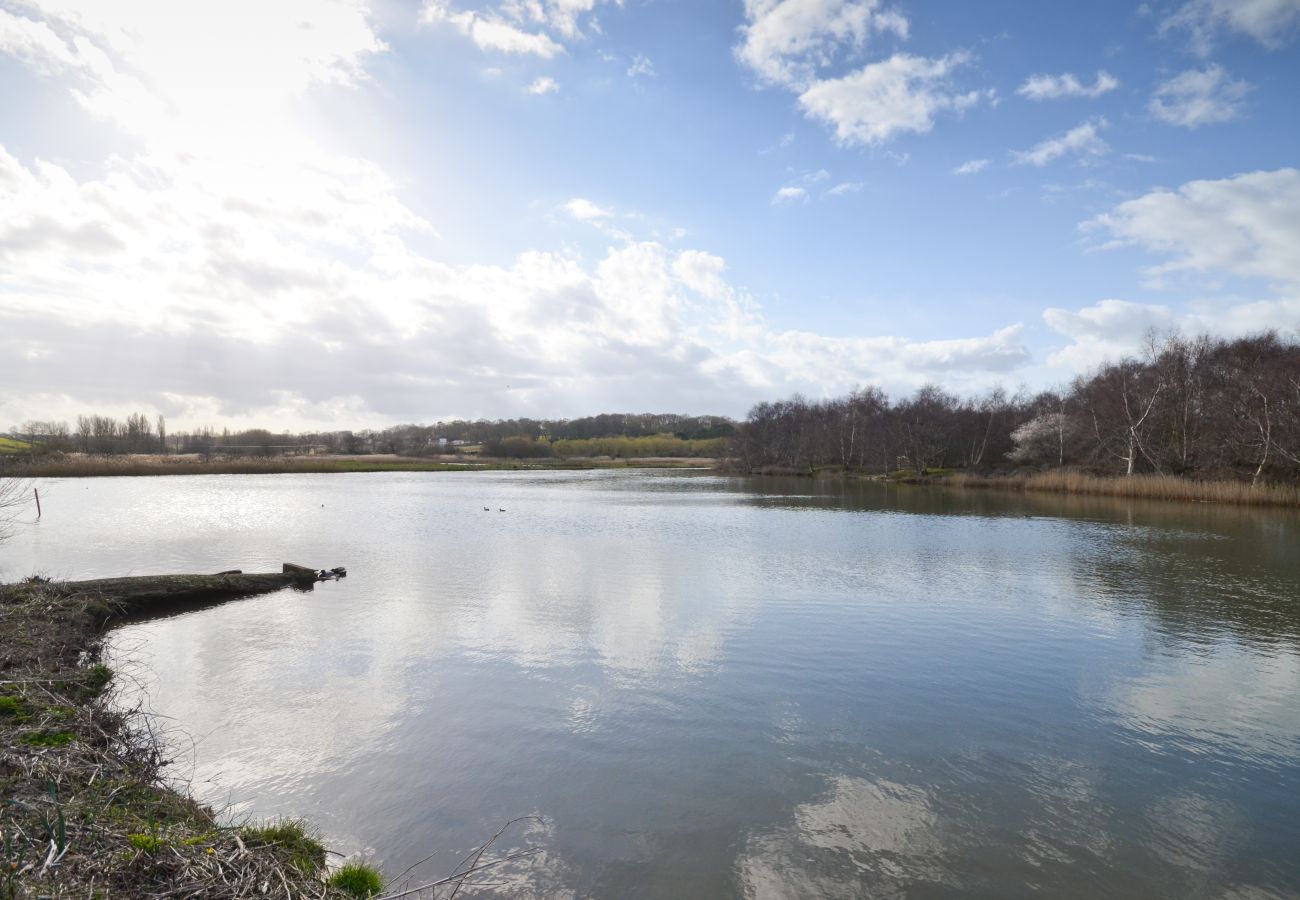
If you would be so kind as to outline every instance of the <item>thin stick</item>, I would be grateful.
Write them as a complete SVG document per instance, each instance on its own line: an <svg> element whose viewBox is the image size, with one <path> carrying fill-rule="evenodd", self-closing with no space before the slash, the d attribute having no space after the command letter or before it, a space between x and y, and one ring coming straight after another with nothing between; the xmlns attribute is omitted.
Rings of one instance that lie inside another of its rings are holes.
<svg viewBox="0 0 1300 900"><path fill-rule="evenodd" d="M460 883L469 875L519 858L536 854L542 852L544 848L540 847L535 847L506 856L439 880L431 882L397 893L384 895L375 900L396 900L435 887L455 882Z"/></svg>

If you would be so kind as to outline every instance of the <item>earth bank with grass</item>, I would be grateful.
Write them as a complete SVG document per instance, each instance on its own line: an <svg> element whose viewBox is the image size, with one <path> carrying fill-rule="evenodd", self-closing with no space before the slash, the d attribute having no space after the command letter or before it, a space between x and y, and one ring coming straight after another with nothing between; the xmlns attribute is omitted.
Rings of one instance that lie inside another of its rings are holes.
<svg viewBox="0 0 1300 900"><path fill-rule="evenodd" d="M306 823L290 820L233 826L221 823L213 811L167 785L163 776L167 762L145 715L116 708L108 699L114 675L99 659L105 628L127 615L166 610L181 604L228 599L282 589L295 579L280 573L160 576L57 583L36 579L0 586L0 783L0 898L245 897L345 898L374 896L383 886L378 872L359 862L329 872L326 850Z"/></svg>

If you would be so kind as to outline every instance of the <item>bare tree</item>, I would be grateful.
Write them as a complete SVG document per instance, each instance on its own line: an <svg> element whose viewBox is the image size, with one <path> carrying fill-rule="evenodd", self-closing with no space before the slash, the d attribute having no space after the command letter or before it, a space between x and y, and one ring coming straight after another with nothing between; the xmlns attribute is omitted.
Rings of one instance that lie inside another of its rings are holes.
<svg viewBox="0 0 1300 900"><path fill-rule="evenodd" d="M0 543L13 534L13 524L19 516L22 508L32 502L30 487L23 479L0 474Z"/></svg>

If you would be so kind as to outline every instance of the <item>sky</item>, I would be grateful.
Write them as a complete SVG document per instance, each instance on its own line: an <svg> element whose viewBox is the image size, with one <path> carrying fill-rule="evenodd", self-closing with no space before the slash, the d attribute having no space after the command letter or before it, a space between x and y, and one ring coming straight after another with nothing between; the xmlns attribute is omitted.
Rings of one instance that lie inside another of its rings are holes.
<svg viewBox="0 0 1300 900"><path fill-rule="evenodd" d="M932 382L958 394L1051 388L1140 347L1147 331L1228 335L1300 326L1300 0L1157 0L1145 4L920 0L253 0L0 0L0 426L91 412L164 414L172 430L216 424L314 430L468 418L564 418L620 410L744 415L753 403L799 393L816 399L875 384L898 396Z"/></svg>

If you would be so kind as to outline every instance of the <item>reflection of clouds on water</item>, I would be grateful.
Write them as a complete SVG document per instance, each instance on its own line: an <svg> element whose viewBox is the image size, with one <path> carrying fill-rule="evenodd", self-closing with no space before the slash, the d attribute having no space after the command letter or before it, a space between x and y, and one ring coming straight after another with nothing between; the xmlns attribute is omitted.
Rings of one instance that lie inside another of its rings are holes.
<svg viewBox="0 0 1300 900"><path fill-rule="evenodd" d="M901 897L920 883L941 882L942 843L936 833L938 819L925 789L910 785L838 775L829 780L829 794L822 799L797 806L790 827L751 839L738 864L738 873L746 896L758 900L825 897Z"/></svg>
<svg viewBox="0 0 1300 900"><path fill-rule="evenodd" d="M706 573L685 564L680 547L653 543L633 544L621 539L608 541L597 552L547 544L541 552L492 557L484 574L484 587L466 603L461 616L449 622L447 638L472 654L507 660L525 669L551 669L593 659L616 681L634 683L678 672L699 674L715 665L743 606L753 601L748 578L723 574L725 565ZM691 579L680 573L692 570Z"/></svg>
<svg viewBox="0 0 1300 900"><path fill-rule="evenodd" d="M1270 653L1223 644L1198 656L1156 655L1149 669L1137 676L1117 682L1095 701L1116 715L1138 735L1138 740L1159 753L1164 742L1172 739L1183 753L1185 743L1195 743L1195 751L1245 757L1255 764L1293 766L1300 747L1300 654L1277 647Z"/></svg>
<svg viewBox="0 0 1300 900"><path fill-rule="evenodd" d="M167 707L172 697L188 698L184 729L166 720L161 723L181 762L173 776L193 781L192 790L219 809L230 803L232 813L243 812L249 795L287 792L353 760L367 757L382 741L401 711L404 695L392 689L394 673L351 633L317 633L311 641L302 640L305 619L312 615L300 597L284 594L244 601L259 604L256 629L241 629L231 607L207 610L207 628L193 628L185 617L142 623L111 639L110 659L116 668L119 655L131 661L132 680L121 683L123 704ZM194 746L192 770L187 764Z"/></svg>
<svg viewBox="0 0 1300 900"><path fill-rule="evenodd" d="M340 850L370 843L391 873L441 845L434 878L507 818L532 808L556 819L544 856L497 875L496 896L629 895L780 898L1004 893L1007 885L1036 885L1044 896L1274 896L1232 882L1296 883L1296 863L1278 860L1278 824L1296 801L1267 795L1300 754L1300 660L1290 634L1295 566L1275 566L1272 586L1232 552L1241 544L1110 522L926 514L936 493L912 494L921 511L831 509L839 488L810 508L768 508L696 483L597 475L312 480L269 505L287 508L303 493L302 530L279 513L218 534L238 544L212 549L211 515L183 540L140 535L141 553L193 553L171 568L224 566L267 554L349 565L353 576L308 595L274 595L126 628L144 644L127 652L198 741L198 792L216 805L252 797L248 811L307 815ZM284 549L284 530L309 549Z"/></svg>

